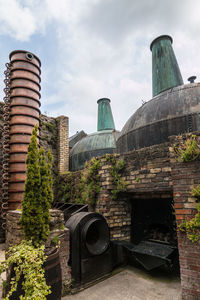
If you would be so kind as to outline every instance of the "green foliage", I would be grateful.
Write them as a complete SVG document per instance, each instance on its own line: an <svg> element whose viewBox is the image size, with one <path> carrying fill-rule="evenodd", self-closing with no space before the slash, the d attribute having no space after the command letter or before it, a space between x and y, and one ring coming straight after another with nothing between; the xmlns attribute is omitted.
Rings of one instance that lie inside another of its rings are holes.
<svg viewBox="0 0 200 300"><path fill-rule="evenodd" d="M192 135L192 136L185 141L186 142L181 143L178 145L174 145L174 151L178 157L180 161L185 162L193 161L196 160L200 160L200 148L197 141L197 137L196 135Z"/></svg>
<svg viewBox="0 0 200 300"><path fill-rule="evenodd" d="M137 177L135 180L137 183L141 180Z"/></svg>
<svg viewBox="0 0 200 300"><path fill-rule="evenodd" d="M183 232L185 232L188 238L189 239L193 242L198 242L199 240L200 221L200 203L197 203L196 207L197 211L196 215L191 219L182 223L179 225L179 229ZM200 199L200 185L199 185L191 191L191 195L197 199L198 202Z"/></svg>
<svg viewBox="0 0 200 300"><path fill-rule="evenodd" d="M199 202L200 198L200 183L198 186L191 191L191 195L197 199Z"/></svg>
<svg viewBox="0 0 200 300"><path fill-rule="evenodd" d="M92 158L91 161L85 164L85 170L81 172L80 176L80 180L78 184L73 181L72 174L71 172L65 172L65 177L60 176L58 183L58 189L57 196L58 200L62 201L67 202L71 201L72 202L84 204L90 204L94 207L96 205L96 201L97 195L100 191L100 176L98 173L101 165L100 160L96 158Z"/></svg>
<svg viewBox="0 0 200 300"><path fill-rule="evenodd" d="M87 203L91 205L93 207L95 207L97 199L97 195L100 191L100 176L98 173L99 170L101 165L100 160L96 158L92 158L89 162L86 162L85 167L87 168L87 172L86 174L82 174L80 183L79 184L79 188L81 191L81 203Z"/></svg>
<svg viewBox="0 0 200 300"><path fill-rule="evenodd" d="M57 246L59 242L59 236L57 235L53 237L51 241L51 243L55 246Z"/></svg>
<svg viewBox="0 0 200 300"><path fill-rule="evenodd" d="M24 292L24 296L22 295L20 296L20 300L28 300L32 299L39 300L45 300L47 295L51 293L50 287L46 283L44 275L44 271L43 266L46 259L44 252L44 245L36 248L32 245L31 241L22 241L19 245L11 247L8 252L8 259L0 263L0 274L11 269L13 266L15 275L10 282L10 289L6 296L3 300L8 300L12 293L17 290L18 283L21 278L23 280L22 285Z"/></svg>
<svg viewBox="0 0 200 300"><path fill-rule="evenodd" d="M112 178L112 182L114 186L114 190L113 188L111 192L112 196L112 199L116 199L118 194L121 192L127 191L126 190L126 181L121 178L121 174L125 166L125 161L122 159L117 159L117 156L115 155L107 154L106 157L106 161L110 162L111 163L111 167L110 174Z"/></svg>
<svg viewBox="0 0 200 300"><path fill-rule="evenodd" d="M67 203L72 197L72 173L68 171L68 172L65 173L65 179L64 181L62 177L59 178L58 186L58 190L57 195L59 201L62 201Z"/></svg>
<svg viewBox="0 0 200 300"><path fill-rule="evenodd" d="M28 153L26 162L27 166L24 199L22 203L22 211L21 222L24 232L26 240L32 240L34 246L39 245L44 242L45 242L49 233L49 222L50 218L49 211L53 198L52 185L53 184L51 171L52 159L50 152L48 152L46 160L43 147L39 151L37 140L37 132L38 128L36 125L32 133L31 141L28 148Z"/></svg>
<svg viewBox="0 0 200 300"><path fill-rule="evenodd" d="M52 134L54 132L56 125L48 122L45 122L45 125L48 131L50 131Z"/></svg>

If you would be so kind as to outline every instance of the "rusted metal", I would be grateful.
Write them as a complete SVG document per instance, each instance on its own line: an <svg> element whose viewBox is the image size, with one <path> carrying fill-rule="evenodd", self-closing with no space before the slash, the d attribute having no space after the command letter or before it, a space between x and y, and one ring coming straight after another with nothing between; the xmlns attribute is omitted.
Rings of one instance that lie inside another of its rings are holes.
<svg viewBox="0 0 200 300"><path fill-rule="evenodd" d="M10 148L9 171L9 209L15 209L19 207L23 198L26 173L26 164L25 164L28 147L30 140L33 127L39 123L40 109L39 111L40 103L40 68L41 64L39 59L34 54L20 50L12 52L9 56L12 64L10 82L10 120L9 124L10 128L10 139L9 143Z"/></svg>
<svg viewBox="0 0 200 300"><path fill-rule="evenodd" d="M4 90L5 94L4 101L4 110L3 119L4 117L3 130L2 143L3 147L2 168L2 192L1 208L2 226L4 230L6 226L6 215L8 208L9 193L8 191L9 169L9 131L10 127L9 123L10 115L10 87L11 79L10 81L11 73L11 63L7 63L6 65L6 69L4 73L5 75L5 81L4 79L5 86Z"/></svg>

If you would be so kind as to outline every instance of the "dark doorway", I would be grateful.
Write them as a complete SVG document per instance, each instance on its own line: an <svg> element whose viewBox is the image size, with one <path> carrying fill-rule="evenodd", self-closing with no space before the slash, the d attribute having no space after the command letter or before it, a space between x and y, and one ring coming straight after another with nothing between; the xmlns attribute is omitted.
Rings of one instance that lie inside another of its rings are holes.
<svg viewBox="0 0 200 300"><path fill-rule="evenodd" d="M139 198L141 199L134 199L132 202L132 218L131 241L134 244L138 244L142 240L148 240L167 243L171 245L177 246L177 238L175 217L174 213L173 204L173 198L154 198L146 199Z"/></svg>

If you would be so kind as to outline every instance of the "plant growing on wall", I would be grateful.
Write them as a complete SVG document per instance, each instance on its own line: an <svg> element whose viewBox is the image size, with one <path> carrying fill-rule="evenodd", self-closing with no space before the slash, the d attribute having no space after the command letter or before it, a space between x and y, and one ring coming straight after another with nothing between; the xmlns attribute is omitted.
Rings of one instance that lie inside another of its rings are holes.
<svg viewBox="0 0 200 300"><path fill-rule="evenodd" d="M198 144L196 135L192 135L192 136L188 138L185 142L174 145L173 149L174 149L175 154L177 155L179 160L183 162L187 162L191 161L200 160L200 147Z"/></svg>
<svg viewBox="0 0 200 300"><path fill-rule="evenodd" d="M117 159L117 156L115 155L107 154L106 157L106 161L110 162L111 166L110 174L112 178L112 182L114 186L115 187L111 190L112 198L112 199L116 199L118 194L121 192L127 191L126 190L126 181L121 178L121 174L125 166L125 161L122 159Z"/></svg>
<svg viewBox="0 0 200 300"><path fill-rule="evenodd" d="M72 173L68 171L68 172L65 173L65 178L61 177L59 178L58 185L58 191L57 196L59 200L67 203L71 198L72 200Z"/></svg>
<svg viewBox="0 0 200 300"><path fill-rule="evenodd" d="M184 142L174 145L173 149L178 158L179 161L183 162L187 162L200 160L200 147L198 143L197 136L195 135L191 135L191 136L187 138ZM197 212L195 216L192 219L182 222L179 226L180 231L185 232L189 240L193 242L197 242L199 241L200 219L200 185L199 185L191 191L191 194L198 202L196 206Z"/></svg>
<svg viewBox="0 0 200 300"><path fill-rule="evenodd" d="M88 162L86 162L85 167L85 168L80 174L80 179L78 184L74 188L72 180L72 173L68 171L65 177L65 179L63 182L63 178L61 178L59 187L59 191L58 198L65 202L71 201L76 203L89 204L93 207L96 205L97 194L100 192L100 176L98 172L101 166L100 160L97 158L93 158Z"/></svg>
<svg viewBox="0 0 200 300"><path fill-rule="evenodd" d="M100 176L98 173L99 170L101 166L100 160L96 158L92 158L90 161L85 164L85 166L87 169L87 170L86 174L82 174L81 179L81 183L80 181L82 191L81 196L82 203L87 203L91 205L93 207L95 207L97 199L97 195L100 191Z"/></svg>
<svg viewBox="0 0 200 300"><path fill-rule="evenodd" d="M185 232L188 238L189 239L193 242L198 242L199 240L200 221L200 185L199 185L191 191L191 195L196 198L196 199L198 202L196 206L197 212L195 216L191 219L182 223L179 225L179 229L183 232Z"/></svg>

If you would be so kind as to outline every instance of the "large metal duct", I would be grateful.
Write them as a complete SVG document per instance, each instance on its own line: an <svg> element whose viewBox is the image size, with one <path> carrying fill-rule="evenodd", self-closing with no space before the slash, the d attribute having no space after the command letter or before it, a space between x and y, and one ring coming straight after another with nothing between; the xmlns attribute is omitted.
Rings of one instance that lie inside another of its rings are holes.
<svg viewBox="0 0 200 300"><path fill-rule="evenodd" d="M71 272L73 284L73 287L77 287L97 279L111 272L113 267L112 260L112 253L110 245L109 230L107 223L104 217L98 213L86 212L82 212L74 214L70 217L65 226L70 229L70 258Z"/></svg>
<svg viewBox="0 0 200 300"><path fill-rule="evenodd" d="M10 94L10 120L9 124L10 128L10 145L9 168L9 209L15 209L19 207L23 198L24 189L26 174L26 164L25 164L27 153L33 127L37 124L39 124L40 106L40 76L41 72L40 70L41 64L39 59L34 54L24 51L18 50L20 51L15 51L10 54L11 69Z"/></svg>

